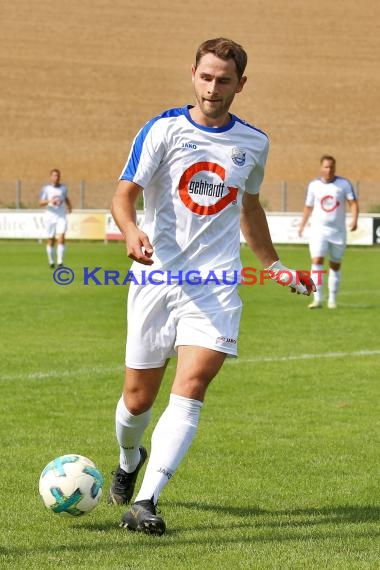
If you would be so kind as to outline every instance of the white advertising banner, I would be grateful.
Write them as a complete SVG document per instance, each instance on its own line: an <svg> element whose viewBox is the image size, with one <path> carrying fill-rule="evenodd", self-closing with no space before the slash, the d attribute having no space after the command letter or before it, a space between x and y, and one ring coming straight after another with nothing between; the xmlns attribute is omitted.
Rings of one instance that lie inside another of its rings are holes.
<svg viewBox="0 0 380 570"><path fill-rule="evenodd" d="M38 239L45 238L46 234L44 222L44 211L0 211L0 238L18 238L31 239L36 238Z"/></svg>
<svg viewBox="0 0 380 570"><path fill-rule="evenodd" d="M115 222L111 213L107 213L105 219L106 223L105 234L105 240L119 240L123 239L120 231L118 227ZM144 219L144 211L137 211L137 223L139 227Z"/></svg>
<svg viewBox="0 0 380 570"><path fill-rule="evenodd" d="M87 210L77 210L68 216L68 230L66 236L69 239L118 240L123 238L113 219L111 213L105 211ZM44 219L44 211L27 210L23 211L13 210L0 210L0 238L15 239L45 239L46 235ZM306 227L302 237L298 237L298 229L301 218L301 214L275 214L268 213L267 218L272 239L274 244L307 244L309 237L309 226ZM373 245L374 233L373 227L374 223L373 217L364 215L359 217L358 229L353 232L347 231L347 244L352 245ZM143 222L144 212L137 212L137 218L138 226ZM347 228L351 217L347 216ZM241 243L245 241L241 234Z"/></svg>
<svg viewBox="0 0 380 570"><path fill-rule="evenodd" d="M35 211L27 210L23 211L11 210L0 210L0 238L15 239L46 239L45 220L44 211ZM105 240L105 212L93 211L81 211L76 211L68 215L68 229L66 235L67 239L82 239Z"/></svg>
<svg viewBox="0 0 380 570"><path fill-rule="evenodd" d="M301 214L273 214L267 213L267 218L272 240L274 244L308 244L310 235L310 223L306 225L302 238L297 234L301 219ZM373 245L373 218L370 216L365 216L359 217L358 228L355 232L349 231L349 225L351 220L350 216L347 216L347 243L350 245ZM241 234L241 243L246 242Z"/></svg>

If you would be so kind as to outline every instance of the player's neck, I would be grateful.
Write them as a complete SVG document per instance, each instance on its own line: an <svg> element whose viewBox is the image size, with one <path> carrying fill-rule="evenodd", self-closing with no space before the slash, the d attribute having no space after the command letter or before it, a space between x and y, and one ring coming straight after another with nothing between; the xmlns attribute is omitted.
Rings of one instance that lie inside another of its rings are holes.
<svg viewBox="0 0 380 570"><path fill-rule="evenodd" d="M321 177L322 182L326 184L332 183L335 179L336 177L335 175L332 177L327 178Z"/></svg>
<svg viewBox="0 0 380 570"><path fill-rule="evenodd" d="M189 113L193 121L201 126L212 128L221 128L227 125L231 122L231 116L229 112L225 113L222 117L212 118L207 116L196 106L189 109Z"/></svg>

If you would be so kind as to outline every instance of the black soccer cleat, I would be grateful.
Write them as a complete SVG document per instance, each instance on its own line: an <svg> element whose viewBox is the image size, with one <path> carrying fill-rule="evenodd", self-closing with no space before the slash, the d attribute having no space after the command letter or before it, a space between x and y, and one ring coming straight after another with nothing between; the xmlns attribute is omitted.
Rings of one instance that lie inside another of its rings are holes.
<svg viewBox="0 0 380 570"><path fill-rule="evenodd" d="M55 268L55 264L54 263L51 263L49 264L50 268L53 268L51 269Z"/></svg>
<svg viewBox="0 0 380 570"><path fill-rule="evenodd" d="M160 536L164 534L166 527L164 520L156 514L156 508L152 500L143 500L134 503L130 509L130 510L125 513L119 526L128 530L133 531L142 532L147 534Z"/></svg>
<svg viewBox="0 0 380 570"><path fill-rule="evenodd" d="M135 470L131 473L127 473L119 466L116 471L112 472L114 476L111 485L108 498L108 504L119 505L127 504L130 502L133 495L137 477L139 472L147 458L147 450L142 446L139 447L140 455L140 460Z"/></svg>

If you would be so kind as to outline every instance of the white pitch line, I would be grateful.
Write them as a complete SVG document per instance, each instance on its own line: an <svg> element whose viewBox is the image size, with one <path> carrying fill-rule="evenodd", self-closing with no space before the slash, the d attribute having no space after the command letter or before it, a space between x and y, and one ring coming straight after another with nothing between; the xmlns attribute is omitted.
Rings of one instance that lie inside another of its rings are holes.
<svg viewBox="0 0 380 570"><path fill-rule="evenodd" d="M330 358L355 357L370 356L380 355L380 350L365 350L349 352L332 352L316 354L318 353L308 353L296 355L276 356L260 356L252 358L246 358L228 359L227 362L233 364L242 362L246 363L265 362L284 362L291 361Z"/></svg>
<svg viewBox="0 0 380 570"><path fill-rule="evenodd" d="M102 367L102 366L82 368L74 370L67 370L61 371L57 370L53 370L42 372L33 372L24 374L6 375L0 376L0 381L5 380L13 380L17 381L24 380L42 380L52 378L70 378L76 376L80 376L88 374L93 374L108 373L110 374L123 371L124 367L123 365L116 365L112 367Z"/></svg>
<svg viewBox="0 0 380 570"><path fill-rule="evenodd" d="M378 295L379 295L380 291L375 289L371 290L355 289L357 290L348 290L339 292L339 297L344 296L360 296L369 295L372 297Z"/></svg>
<svg viewBox="0 0 380 570"><path fill-rule="evenodd" d="M333 358L373 356L380 355L380 348L373 350L364 350L349 352L308 353L296 355L274 356L260 356L252 358L230 358L226 360L227 364L251 363L270 362L286 362L290 361ZM50 378L67 378L76 377L89 374L110 374L121 373L125 367L121 364L110 367L102 367L102 366L82 368L74 370L68 370L62 371L54 370L43 372L35 372L23 374L11 375L6 375L0 376L0 382L10 380L16 381L25 380L42 380Z"/></svg>

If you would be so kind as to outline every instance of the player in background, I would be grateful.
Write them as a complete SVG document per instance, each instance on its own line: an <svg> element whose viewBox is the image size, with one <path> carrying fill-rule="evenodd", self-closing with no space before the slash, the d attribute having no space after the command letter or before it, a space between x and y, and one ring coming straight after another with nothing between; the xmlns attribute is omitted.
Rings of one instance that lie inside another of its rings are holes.
<svg viewBox="0 0 380 570"><path fill-rule="evenodd" d="M50 183L44 186L41 190L39 204L42 207L46 207L45 218L45 222L48 239L46 249L49 264L51 268L55 268L54 245L57 238L57 253L56 257L58 266L63 266L65 247L65 235L67 228L66 208L69 214L73 209L68 196L68 188L60 182L61 174L57 168L50 171Z"/></svg>
<svg viewBox="0 0 380 570"><path fill-rule="evenodd" d="M234 96L242 91L247 79L244 75L247 56L242 47L231 40L219 38L204 42L198 49L191 74L197 103L164 112L147 123L136 136L112 203L113 216L125 239L127 254L134 262L131 269L136 277L149 270L156 270L156 278L174 276L162 284L131 282L128 295L128 330L126 348L126 370L123 394L116 407L116 434L120 449L120 462L112 480L109 503L126 504L131 500L138 473L147 458L147 453L140 443L151 416L151 410L160 386L168 359L176 353L177 364L168 406L161 416L152 434L150 456L141 487L129 511L124 514L120 525L130 530L160 535L165 531L165 521L156 512L158 497L179 466L195 435L207 387L223 365L225 358L237 356L237 338L242 304L238 292L238 284L206 283L195 285L179 278L179 274L196 269L205 279L211 270L220 279L223 271L241 270L240 251L240 224L246 240L265 268L271 269L273 277L284 269L273 246L259 195L269 144L265 134L229 112ZM315 288L311 281L298 281L292 269L291 291L309 295ZM142 191L144 195L145 215L144 226L137 228L135 202Z"/></svg>
<svg viewBox="0 0 380 570"><path fill-rule="evenodd" d="M328 293L328 308L333 309L337 308L336 299L341 280L341 262L346 246L346 202L350 206L352 217L349 230L353 231L357 229L359 210L358 201L350 181L335 174L336 168L336 161L334 157L329 155L323 155L320 160L320 177L310 182L308 186L305 204L298 234L302 236L306 224L311 214L311 234L309 245L312 265L311 270L313 275L318 275L320 279L316 279L316 289L313 302L309 305L309 309L321 308L323 304L323 288L324 282L323 275L324 257L329 254Z"/></svg>

